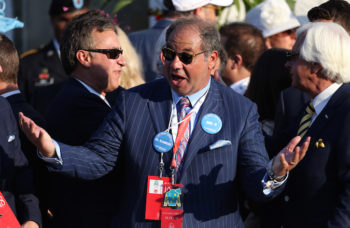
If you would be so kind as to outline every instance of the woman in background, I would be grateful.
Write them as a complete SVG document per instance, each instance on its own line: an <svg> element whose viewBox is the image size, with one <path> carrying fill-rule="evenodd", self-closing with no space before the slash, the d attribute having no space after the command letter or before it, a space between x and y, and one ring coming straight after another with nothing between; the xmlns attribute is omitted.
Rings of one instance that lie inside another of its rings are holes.
<svg viewBox="0 0 350 228"><path fill-rule="evenodd" d="M273 48L265 51L259 58L252 72L250 82L245 95L247 97L257 104L258 112L260 116L259 120L262 125L263 132L265 136L271 136L274 128L274 117L279 96L281 91L291 86L291 76L289 70L285 65L291 52L289 50Z"/></svg>

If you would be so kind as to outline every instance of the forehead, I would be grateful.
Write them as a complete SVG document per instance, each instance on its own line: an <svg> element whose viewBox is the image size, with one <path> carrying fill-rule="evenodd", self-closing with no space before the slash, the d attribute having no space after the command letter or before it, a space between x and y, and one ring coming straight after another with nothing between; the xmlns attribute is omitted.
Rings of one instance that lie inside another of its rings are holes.
<svg viewBox="0 0 350 228"><path fill-rule="evenodd" d="M174 29L174 30L169 36L167 43L167 47L168 46L177 50L185 50L194 51L201 50L202 39L201 38L198 29L197 29L193 27L181 27Z"/></svg>
<svg viewBox="0 0 350 228"><path fill-rule="evenodd" d="M120 48L120 45L118 37L116 33L112 30L107 30L100 32L95 29L94 29L92 33L92 37L93 41L96 45L96 47L106 48L110 49L111 48Z"/></svg>

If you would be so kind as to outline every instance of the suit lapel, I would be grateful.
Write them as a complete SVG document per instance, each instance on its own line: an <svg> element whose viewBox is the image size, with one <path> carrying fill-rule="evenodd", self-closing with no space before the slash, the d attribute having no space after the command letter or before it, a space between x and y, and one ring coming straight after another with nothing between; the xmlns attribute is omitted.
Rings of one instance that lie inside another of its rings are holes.
<svg viewBox="0 0 350 228"><path fill-rule="evenodd" d="M155 131L156 132L158 133L167 129L168 127L171 111L171 105L172 99L169 85L165 79L160 79L159 82L155 82L160 84L160 85L149 87L152 89L150 98L149 99L147 103L150 114Z"/></svg>
<svg viewBox="0 0 350 228"><path fill-rule="evenodd" d="M349 96L350 94L346 92L346 91L350 89L349 85L345 84L344 84L335 92L325 107L317 117L314 122L311 126L308 133L303 137L311 135L312 136L314 136L318 135L318 133L322 131L322 130L328 123L328 122L337 111L337 106L338 106L344 101L343 97L345 96Z"/></svg>
<svg viewBox="0 0 350 228"><path fill-rule="evenodd" d="M182 175L178 181L179 183L185 174L186 176L186 170L190 165L192 161L198 152L202 149L207 147L210 140L213 136L207 133L202 129L201 125L201 121L204 115L209 113L213 113L219 116L223 121L222 108L219 107L222 105L222 97L220 96L218 84L212 79L210 88L205 101L199 111L197 115L197 120L195 125L187 147L185 155L183 159L184 159L183 167L181 171Z"/></svg>

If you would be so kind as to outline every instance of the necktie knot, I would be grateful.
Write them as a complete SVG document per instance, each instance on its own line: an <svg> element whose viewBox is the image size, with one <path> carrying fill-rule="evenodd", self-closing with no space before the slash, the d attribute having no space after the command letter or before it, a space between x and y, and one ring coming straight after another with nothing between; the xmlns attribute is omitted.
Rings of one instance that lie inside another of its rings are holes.
<svg viewBox="0 0 350 228"><path fill-rule="evenodd" d="M184 118L187 114L189 110L191 105L189 99L186 97L181 97L178 103L179 105L179 119L181 120L185 119Z"/></svg>
<svg viewBox="0 0 350 228"><path fill-rule="evenodd" d="M313 114L315 111L312 101L311 101L306 108L306 113L309 114Z"/></svg>
<svg viewBox="0 0 350 228"><path fill-rule="evenodd" d="M315 112L315 110L312 101L307 105L307 106L305 110L304 116L302 118L300 122L299 127L297 134L298 135L302 137L305 135L309 128L312 120L312 117Z"/></svg>

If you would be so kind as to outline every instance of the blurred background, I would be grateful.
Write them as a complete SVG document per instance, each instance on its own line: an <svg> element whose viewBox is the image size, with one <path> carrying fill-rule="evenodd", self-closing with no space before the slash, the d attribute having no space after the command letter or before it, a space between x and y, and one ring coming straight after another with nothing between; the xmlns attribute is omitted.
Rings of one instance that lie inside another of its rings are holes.
<svg viewBox="0 0 350 228"><path fill-rule="evenodd" d="M50 0L5 0L6 5L5 14L6 17L16 18L24 23L24 28L20 29L15 29L5 34L14 41L20 54L30 49L35 48L47 43L53 36L53 32L50 23L48 12ZM134 31L148 28L154 24L156 20L161 18L163 6L163 0L89 0L90 8L95 8L103 10L108 13L113 17L117 16L117 21L120 27L124 29L127 33ZM235 21L243 21L245 17L245 13L251 8L264 0L235 0L232 6L224 9L221 13L219 21L219 25ZM314 6L321 4L324 0L286 0L302 24L307 22L305 15L308 10Z"/></svg>

